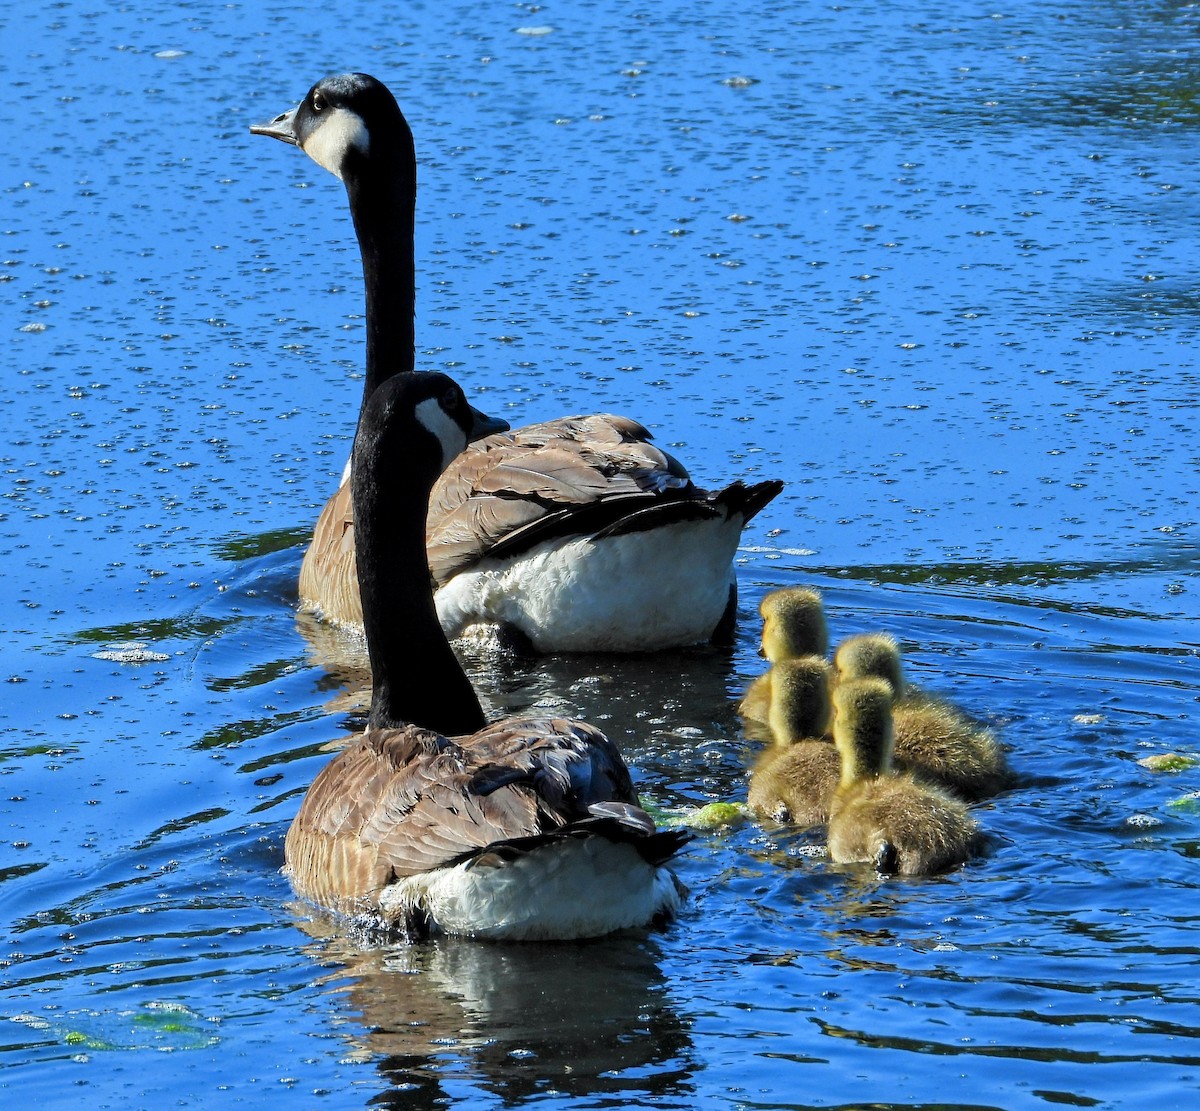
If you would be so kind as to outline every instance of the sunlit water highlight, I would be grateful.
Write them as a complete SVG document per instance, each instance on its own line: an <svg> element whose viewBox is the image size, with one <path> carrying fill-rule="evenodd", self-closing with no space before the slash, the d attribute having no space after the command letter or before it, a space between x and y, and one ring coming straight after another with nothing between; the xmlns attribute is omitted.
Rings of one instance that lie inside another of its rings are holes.
<svg viewBox="0 0 1200 1111"><path fill-rule="evenodd" d="M1152 771L1145 756L1196 752L1197 251L1195 9L1175 4L860 5L352 3L323 8L64 3L0 12L0 56L10 83L1 111L0 295L7 307L2 435L0 715L0 1091L27 1106L654 1106L1190 1106L1200 1088L1200 769ZM743 735L733 707L757 667L755 604L772 587L805 582L825 591L834 637L883 626L902 638L914 678L995 725L1022 782L979 810L990 852L957 875L903 884L826 862L818 835L754 823L701 835L680 865L692 903L670 932L565 946L378 945L295 903L279 869L286 826L333 740L362 722L364 660L293 611L300 550L350 445L363 341L357 257L339 183L295 152L248 136L245 126L290 106L325 71L370 70L393 86L414 128L420 161L418 333L422 366L450 369L483 405L519 422L601 407L645 419L702 481L778 475L789 487L749 530L739 569L744 622L732 657L697 650L638 659L466 660L493 711L548 707L596 720L623 745L648 802L668 812L741 797L756 744Z"/></svg>

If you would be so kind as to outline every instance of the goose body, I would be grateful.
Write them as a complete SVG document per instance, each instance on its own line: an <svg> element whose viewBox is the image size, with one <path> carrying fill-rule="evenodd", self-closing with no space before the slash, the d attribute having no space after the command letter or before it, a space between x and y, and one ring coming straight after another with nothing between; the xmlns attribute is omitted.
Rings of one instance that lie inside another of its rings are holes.
<svg viewBox="0 0 1200 1111"><path fill-rule="evenodd" d="M288 874L299 895L325 908L418 937L434 932L509 940L572 939L669 921L680 905L681 889L665 862L683 842L676 833L659 833L640 806L618 752L597 729L562 719L521 718L498 723L466 737L452 739L417 726L371 730L327 765L315 779L288 834L285 850Z"/></svg>
<svg viewBox="0 0 1200 1111"><path fill-rule="evenodd" d="M820 656L810 655L777 662L772 668L771 701L768 717L773 743L762 753L751 775L748 799L749 808L760 816L804 827L827 821L831 800L840 778L840 760L836 749L827 737L830 713L830 665Z"/></svg>
<svg viewBox="0 0 1200 1111"><path fill-rule="evenodd" d="M460 636L477 626L497 625L520 636L534 651L645 651L705 641L732 622L735 591L732 562L744 525L779 490L776 483L734 483L714 495L695 488L675 460L656 449L642 425L612 413L562 418L495 435L473 445L434 486L427 523L426 544L439 618L448 636ZM349 481L345 481L322 512L300 569L301 604L342 625L362 625Z"/></svg>
<svg viewBox="0 0 1200 1111"><path fill-rule="evenodd" d="M924 875L947 871L966 862L974 848L979 832L964 803L939 788L918 782L911 774L897 771L892 764L891 686L880 679L859 679L840 684L834 691L833 739L841 760L841 776L831 802L828 829L828 846L831 859L838 863L871 862L881 872L908 875Z"/></svg>
<svg viewBox="0 0 1200 1111"><path fill-rule="evenodd" d="M679 463L652 445L647 429L625 418L599 415L547 422L474 445L443 476L431 499L427 543L437 589L439 617L449 635L459 635L473 625L496 625L516 633L536 651L639 651L731 638L737 603L732 561L743 528L782 488L782 482L733 483L714 493L696 487ZM298 108L251 130L298 146L345 183L362 255L367 298L368 352L364 399L389 376L414 370L412 317L415 292L413 242L416 169L411 132L393 97L383 84L365 74L344 74L318 82ZM323 509L301 569L300 603L328 620L355 627L363 621L354 568L355 542L352 499L345 482Z"/></svg>
<svg viewBox="0 0 1200 1111"><path fill-rule="evenodd" d="M834 666L839 683L872 676L886 682L893 691L894 752L897 765L970 801L991 797L1008 786L1009 774L1003 750L993 733L947 701L914 689L905 681L898 643L889 634L873 633L853 636L842 642L835 653Z"/></svg>
<svg viewBox="0 0 1200 1111"><path fill-rule="evenodd" d="M367 732L327 763L309 788L286 838L286 870L298 895L322 906L418 937L434 931L511 940L580 938L668 921L680 906L683 891L666 863L687 839L686 833L658 831L641 806L619 751L600 731L582 722L525 716L485 725L481 707L437 620L425 555L423 512L436 476L485 425L451 380L440 374L407 374L388 379L368 400L362 411L353 458L353 493L359 529L358 569L372 676L372 702Z"/></svg>

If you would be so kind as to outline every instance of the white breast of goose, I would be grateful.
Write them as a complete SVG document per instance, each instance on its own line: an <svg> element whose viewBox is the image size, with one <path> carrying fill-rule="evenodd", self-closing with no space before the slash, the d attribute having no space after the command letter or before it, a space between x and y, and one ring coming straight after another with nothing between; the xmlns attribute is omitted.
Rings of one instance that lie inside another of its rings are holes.
<svg viewBox="0 0 1200 1111"><path fill-rule="evenodd" d="M500 940L583 939L674 917L681 903L681 890L669 869L646 862L631 844L612 841L602 836L581 836L555 840L501 862L489 862L488 856L396 880L380 894L380 910L386 918L408 918L416 908L445 933Z"/></svg>

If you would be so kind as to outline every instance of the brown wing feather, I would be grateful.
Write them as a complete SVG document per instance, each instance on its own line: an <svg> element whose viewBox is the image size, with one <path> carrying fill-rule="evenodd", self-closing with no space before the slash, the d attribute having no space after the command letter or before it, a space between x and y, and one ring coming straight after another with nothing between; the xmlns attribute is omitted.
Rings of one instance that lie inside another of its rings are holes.
<svg viewBox="0 0 1200 1111"><path fill-rule="evenodd" d="M649 442L650 434L636 421L609 414L561 418L490 436L472 444L451 465L432 490L427 520L426 540L432 578L438 586L489 554L501 542L527 530L550 517L631 498L690 499L744 512L747 519L779 490L774 486L751 505L725 506L731 491L745 490L739 482L712 496L694 486L679 463ZM300 591L301 603L331 621L361 626L349 483L343 484L328 502L319 519L301 568ZM757 484L752 493L771 484Z"/></svg>
<svg viewBox="0 0 1200 1111"><path fill-rule="evenodd" d="M414 726L368 732L332 759L314 780L287 835L287 868L298 894L316 903L351 913L369 908L392 879L430 871L494 844L544 833L589 818L591 805L610 801L637 807L637 798L618 750L598 730L577 721L532 718L501 721L468 738L452 740Z"/></svg>
<svg viewBox="0 0 1200 1111"><path fill-rule="evenodd" d="M427 524L427 543L432 575L439 584L486 555L490 548L509 535L565 508L591 505L608 498L647 492L681 491L691 486L678 464L648 442L649 434L638 422L604 413L592 416L563 418L488 437L472 447L456 462L433 490Z"/></svg>
<svg viewBox="0 0 1200 1111"><path fill-rule="evenodd" d="M302 605L331 621L345 624L362 625L362 612L357 577L350 485L347 481L328 500L317 521L312 541L302 561L299 582L299 592Z"/></svg>

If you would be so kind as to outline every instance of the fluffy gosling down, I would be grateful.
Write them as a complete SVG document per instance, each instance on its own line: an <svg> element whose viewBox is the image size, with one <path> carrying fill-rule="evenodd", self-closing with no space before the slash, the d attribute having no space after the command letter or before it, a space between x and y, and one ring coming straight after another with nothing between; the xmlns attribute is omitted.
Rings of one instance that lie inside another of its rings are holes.
<svg viewBox="0 0 1200 1111"><path fill-rule="evenodd" d="M904 678L899 647L894 637L884 633L854 635L840 644L834 656L834 667L838 684L871 677L886 682L893 692L894 752L897 766L946 788L970 802L996 795L1008 786L1010 777L1003 751L991 731L973 722L967 715L948 702L912 689Z"/></svg>
<svg viewBox="0 0 1200 1111"><path fill-rule="evenodd" d="M979 830L964 804L943 790L919 783L911 774L896 771L893 766L892 688L880 679L862 679L841 683L833 692L833 736L841 762L841 779L832 799L828 829L829 856L837 863L871 862L879 872L918 876L943 872L965 863L975 848Z"/></svg>
<svg viewBox="0 0 1200 1111"><path fill-rule="evenodd" d="M777 663L772 670L769 723L775 743L765 750L751 774L748 805L759 816L803 826L827 822L831 800L840 778L840 761L835 747L826 738L830 714L830 666L821 656L809 655Z"/></svg>
<svg viewBox="0 0 1200 1111"><path fill-rule="evenodd" d="M795 587L776 590L764 596L759 607L763 625L760 653L773 667L753 681L739 707L742 716L753 721L764 722L768 720L771 703L771 676L774 665L784 660L806 656L824 656L828 649L828 632L821 596L817 591L807 588Z"/></svg>

